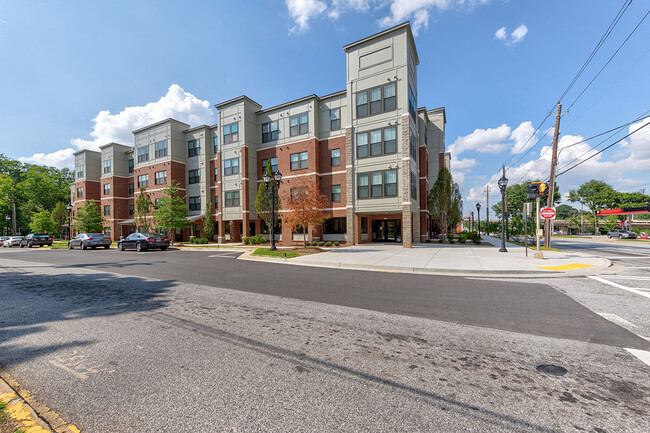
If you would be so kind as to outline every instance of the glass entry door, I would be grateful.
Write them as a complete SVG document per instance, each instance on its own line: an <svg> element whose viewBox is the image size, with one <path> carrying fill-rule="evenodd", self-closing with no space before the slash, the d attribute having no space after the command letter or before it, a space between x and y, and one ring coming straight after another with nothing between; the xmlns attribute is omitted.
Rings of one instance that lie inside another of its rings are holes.
<svg viewBox="0 0 650 433"><path fill-rule="evenodd" d="M372 221L372 238L373 242L401 242L401 220L397 219L377 220Z"/></svg>

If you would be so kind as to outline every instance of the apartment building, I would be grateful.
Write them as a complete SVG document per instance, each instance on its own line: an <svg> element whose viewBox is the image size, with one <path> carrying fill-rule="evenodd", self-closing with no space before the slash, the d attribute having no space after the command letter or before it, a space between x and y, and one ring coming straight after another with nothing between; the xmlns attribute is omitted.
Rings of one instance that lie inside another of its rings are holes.
<svg viewBox="0 0 650 433"><path fill-rule="evenodd" d="M307 228L303 233L295 233L286 225L276 228L277 237L282 243L327 240L356 244L370 242L400 242L406 247L428 239L432 220L427 210L427 195L441 167L448 166L449 156L445 151L445 108L428 109L417 106L417 68L419 61L409 22L344 46L347 71L345 89L325 96L311 95L266 109L245 95L216 104L217 125L193 127L173 119L168 119L135 131L133 148L112 143L103 147L99 158L91 151L78 152L77 166L105 166L107 160L116 167L126 164L126 184L133 184L126 195L110 192L102 202L115 215L107 215L107 226L115 240L135 229L132 216L125 215L122 209L136 198L142 186L154 202L168 183L175 180L185 197L188 209L188 229L176 233L177 240L186 240L190 236L200 236L207 203L211 203L218 242L239 242L243 236L269 233L269 228L257 215L254 202L267 162L271 162L273 170L281 172L283 181L279 189L281 204L295 188L309 182L330 199L324 211L328 217L324 224ZM119 171L104 179L108 173L98 172L97 181L112 188L124 171ZM78 177L73 188L95 188L92 177ZM280 209L279 221L287 209ZM75 206L78 200L93 196L76 197Z"/></svg>

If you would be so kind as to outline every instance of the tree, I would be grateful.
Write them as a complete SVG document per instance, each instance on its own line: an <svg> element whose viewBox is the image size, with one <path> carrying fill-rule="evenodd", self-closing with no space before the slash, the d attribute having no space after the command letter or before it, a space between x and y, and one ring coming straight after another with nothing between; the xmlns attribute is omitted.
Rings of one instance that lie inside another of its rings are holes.
<svg viewBox="0 0 650 433"><path fill-rule="evenodd" d="M30 231L37 233L51 233L54 227L54 223L51 218L51 214L48 210L43 210L33 214L30 224Z"/></svg>
<svg viewBox="0 0 650 433"><path fill-rule="evenodd" d="M213 218L212 211L212 204L210 200L208 200L206 206L205 214L203 220L203 229L205 238L207 238L208 242L213 241L214 235L215 222Z"/></svg>
<svg viewBox="0 0 650 433"><path fill-rule="evenodd" d="M454 182L451 174L445 167L439 171L437 179L429 193L428 200L428 207L433 217L440 232L443 236L460 222L462 218L462 198L458 184Z"/></svg>
<svg viewBox="0 0 650 433"><path fill-rule="evenodd" d="M307 230L310 225L317 225L322 224L327 217L323 210L324 208L328 207L328 200L317 187L315 183L300 177L292 186L290 194L285 206L289 212L283 213L283 224L286 224L295 232L301 229ZM305 236L305 247L307 240L307 236Z"/></svg>
<svg viewBox="0 0 650 433"><path fill-rule="evenodd" d="M259 218L264 220L269 228L271 227L272 203L271 190L271 186L274 186L275 196L275 206L276 216L280 206L280 201L278 193L277 183L275 179L274 174L272 171L270 158L265 169L265 173L268 173L271 179L268 189L264 181L259 184L255 202L255 207L258 214Z"/></svg>
<svg viewBox="0 0 650 433"><path fill-rule="evenodd" d="M51 219L54 224L53 228L56 233L61 237L63 236L63 225L66 224L69 215L65 203L63 202L58 202L55 207L51 214Z"/></svg>
<svg viewBox="0 0 650 433"><path fill-rule="evenodd" d="M151 211L153 206L149 195L144 187L140 187L139 194L135 201L134 212L134 220L137 230L140 231L149 232L151 224ZM185 216L185 209L184 214Z"/></svg>
<svg viewBox="0 0 650 433"><path fill-rule="evenodd" d="M170 185L166 186L162 191L162 195L158 207L152 212L157 225L167 232L172 243L174 238L172 231L178 229L183 229L187 226L185 196L181 195L177 182L171 181ZM136 200L136 211L138 208L138 200L141 200L142 215L146 215L147 209L147 202L151 206L149 199L149 195L141 188L139 197ZM138 227L142 221L146 221L146 218L140 216L140 220L135 219ZM148 221L141 226L148 227Z"/></svg>
<svg viewBox="0 0 650 433"><path fill-rule="evenodd" d="M609 185L603 181L591 180L581 185L578 189L569 191L569 201L574 202L579 202L588 208L592 213L594 220L594 233L598 235L598 221L596 215L596 211L612 207L616 202L617 192Z"/></svg>
<svg viewBox="0 0 650 433"><path fill-rule="evenodd" d="M579 215L579 211L576 209L566 204L563 204L556 207L556 217L557 219L568 220L573 217L575 217Z"/></svg>
<svg viewBox="0 0 650 433"><path fill-rule="evenodd" d="M101 232L103 229L104 219L101 213L100 205L93 200L89 200L84 202L82 206L77 210L77 214L74 223L75 228L82 233L94 233Z"/></svg>

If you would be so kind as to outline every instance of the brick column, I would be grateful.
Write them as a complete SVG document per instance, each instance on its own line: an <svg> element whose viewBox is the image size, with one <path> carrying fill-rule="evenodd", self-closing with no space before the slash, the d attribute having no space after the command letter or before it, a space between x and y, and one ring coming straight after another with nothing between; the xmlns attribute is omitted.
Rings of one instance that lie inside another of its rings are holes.
<svg viewBox="0 0 650 433"><path fill-rule="evenodd" d="M412 208L410 194L410 175L411 171L410 164L410 118L408 112L402 116L400 123L402 127L401 142L401 173L398 174L398 178L401 183L402 213L402 242L404 248L412 248L413 234Z"/></svg>
<svg viewBox="0 0 650 433"><path fill-rule="evenodd" d="M223 244L225 241L225 221L221 220L219 220L217 224L218 226L218 234L217 238L219 244Z"/></svg>
<svg viewBox="0 0 650 433"><path fill-rule="evenodd" d="M345 152L346 174L346 237L345 235L347 245L355 245L355 229L354 194L355 183L353 165L353 135L351 126L346 128Z"/></svg>

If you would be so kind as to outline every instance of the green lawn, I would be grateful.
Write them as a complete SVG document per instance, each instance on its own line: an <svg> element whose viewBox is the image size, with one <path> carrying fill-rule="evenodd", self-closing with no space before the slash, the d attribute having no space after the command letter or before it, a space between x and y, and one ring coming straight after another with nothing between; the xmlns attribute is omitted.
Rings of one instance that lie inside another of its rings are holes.
<svg viewBox="0 0 650 433"><path fill-rule="evenodd" d="M562 238L579 238L579 236L573 235L553 235L553 237Z"/></svg>
<svg viewBox="0 0 650 433"><path fill-rule="evenodd" d="M251 255L260 256L274 257L285 258L292 258L296 257L300 255L300 253L296 251L287 251L279 250L271 251L270 248L265 247L261 247L256 249Z"/></svg>
<svg viewBox="0 0 650 433"><path fill-rule="evenodd" d="M540 250L543 251L563 251L560 249L554 248L550 247L550 248L544 246L540 246ZM512 241L507 241L509 242L523 247L524 245L525 247L525 243L521 242L517 242L510 240ZM536 245L535 244L527 246L530 249L536 249Z"/></svg>

